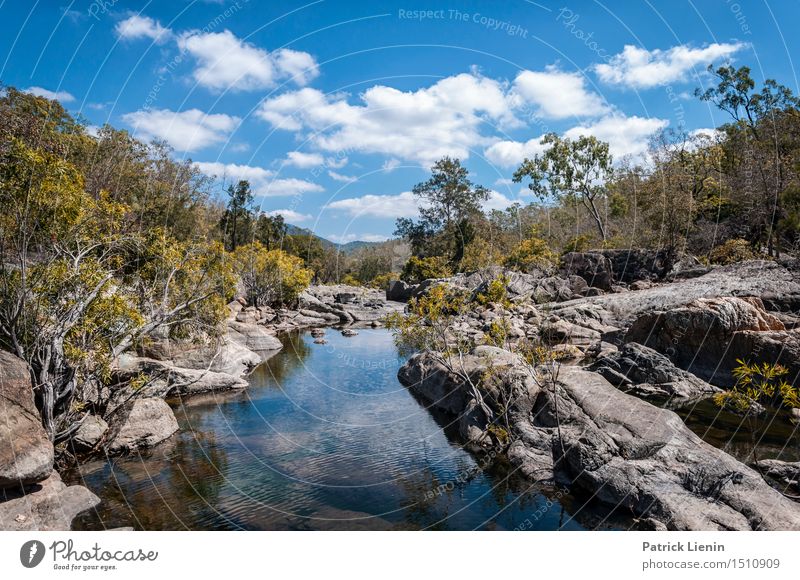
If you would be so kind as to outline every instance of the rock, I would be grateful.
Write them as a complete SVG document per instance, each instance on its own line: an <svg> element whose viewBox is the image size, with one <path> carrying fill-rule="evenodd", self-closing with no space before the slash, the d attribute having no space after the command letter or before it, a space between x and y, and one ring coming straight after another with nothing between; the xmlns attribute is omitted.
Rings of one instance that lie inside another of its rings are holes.
<svg viewBox="0 0 800 580"><path fill-rule="evenodd" d="M638 517L653 518L672 530L800 530L800 506L775 491L755 472L726 453L707 444L687 428L676 414L624 393L615 388L599 375L575 367L561 366L558 372L556 389L542 389L535 405L535 412L526 419L527 430L544 429L553 437L549 447L553 454L556 479L568 485L582 489L597 500L612 506L630 509ZM562 439L558 440L556 426L560 423Z"/></svg>
<svg viewBox="0 0 800 580"><path fill-rule="evenodd" d="M54 454L53 446L42 426L39 413L34 403L30 372L26 363L12 354L0 350L0 489L39 482L49 477L53 468Z"/></svg>
<svg viewBox="0 0 800 580"><path fill-rule="evenodd" d="M261 318L261 314L260 310L254 307L250 306L242 309L238 312L235 318L236 322L251 324L257 324Z"/></svg>
<svg viewBox="0 0 800 580"><path fill-rule="evenodd" d="M124 404L133 394L128 382L142 373L148 378L147 383L139 389L137 396L164 398L175 395L186 396L201 393L247 388L248 382L242 378L226 373L178 367L167 361L162 361L129 355L121 355L116 372L118 379L125 386L112 391L106 413L114 412L118 406Z"/></svg>
<svg viewBox="0 0 800 580"><path fill-rule="evenodd" d="M568 252L561 257L561 270L564 275L577 275L582 277L589 285L605 290L610 290L614 281L611 261L604 255L598 252Z"/></svg>
<svg viewBox="0 0 800 580"><path fill-rule="evenodd" d="M402 280L394 280L390 281L386 290L386 299L388 300L400 302L407 302L412 296L413 291L416 287L414 285L410 285Z"/></svg>
<svg viewBox="0 0 800 580"><path fill-rule="evenodd" d="M722 451L708 445L686 427L678 415L621 392L597 373L559 364L555 377L545 368L537 369L538 381L533 378L520 359L506 350L481 346L462 358L457 372L452 372L432 353L417 353L398 371L398 378L430 405L455 416L461 436L473 445L484 445L492 435L486 419L477 405L476 384L481 398L491 407L494 401L512 401L507 418L513 437L507 456L520 472L535 480L551 480L614 508L630 510L631 516L647 520L653 528L677 530L800 530L800 506L775 491L754 471Z"/></svg>
<svg viewBox="0 0 800 580"><path fill-rule="evenodd" d="M108 428L108 424L100 417L93 414L88 414L83 420L77 431L70 440L70 442L74 449L79 452L88 452L93 450L101 441Z"/></svg>
<svg viewBox="0 0 800 580"><path fill-rule="evenodd" d="M609 261L614 281L629 284L639 281L654 281L664 279L673 268L674 258L665 250L631 249L602 249L593 251L606 257Z"/></svg>
<svg viewBox="0 0 800 580"><path fill-rule="evenodd" d="M583 326L578 325L560 318L552 318L542 324L540 328L540 335L545 342L552 345L564 343L582 345L589 345L600 341L601 337L601 333L597 330Z"/></svg>
<svg viewBox="0 0 800 580"><path fill-rule="evenodd" d="M109 453L114 454L133 452L145 448L152 447L168 438L178 430L178 423L171 408L163 399L155 398L138 398L118 408L108 419L109 423L109 433L108 440L105 446Z"/></svg>
<svg viewBox="0 0 800 580"><path fill-rule="evenodd" d="M343 304L349 304L355 301L358 295L356 292L342 292L335 294L334 299L336 303Z"/></svg>
<svg viewBox="0 0 800 580"><path fill-rule="evenodd" d="M587 304L603 311L606 324L626 328L642 315L658 311L665 311L680 307L700 298L727 296L748 296L762 298L762 302L777 310L800 310L800 277L797 272L779 263L771 261L749 261L715 268L704 275L690 279L682 279L635 292L580 298L554 305L550 312L560 316L559 310Z"/></svg>
<svg viewBox="0 0 800 580"><path fill-rule="evenodd" d="M349 337L357 336L358 332L355 330L347 328L348 329L343 329L341 332L342 336Z"/></svg>
<svg viewBox="0 0 800 580"><path fill-rule="evenodd" d="M328 343L328 341L324 338L318 338L313 341L316 345L317 344L323 345Z"/></svg>
<svg viewBox="0 0 800 580"><path fill-rule="evenodd" d="M800 462L789 462L773 459L765 459L755 462L755 465L762 475L776 482L782 490L792 492L796 494L800 492Z"/></svg>
<svg viewBox="0 0 800 580"><path fill-rule="evenodd" d="M678 368L665 356L649 348L637 343L632 342L624 345L615 353L598 358L588 369L598 373L613 385L625 392L644 399L676 406L684 404L688 401L712 395L720 390L690 373Z"/></svg>
<svg viewBox="0 0 800 580"><path fill-rule="evenodd" d="M311 311L318 312L322 315L337 315L341 323L348 324L355 322L370 322L379 320L392 313L403 311L404 305L398 302L385 300L385 293L376 289L358 287L343 285L333 285L331 286L311 286L299 296L299 305L301 309Z"/></svg>
<svg viewBox="0 0 800 580"><path fill-rule="evenodd" d="M57 472L51 471L47 477L39 483L27 486L23 489L0 491L0 529L10 531L67 531L71 529L72 521L81 513L100 505L100 499L83 486L65 486Z"/></svg>
<svg viewBox="0 0 800 580"><path fill-rule="evenodd" d="M315 328L310 331L310 335L315 338L323 337L325 334L325 329L321 328Z"/></svg>
<svg viewBox="0 0 800 580"><path fill-rule="evenodd" d="M636 320L625 335L625 342L638 342L667 355L676 365L693 373L713 384L729 386L735 382L730 371L737 365L736 358L752 358L752 352L742 348L733 349L729 348L734 335L741 331L781 331L786 328L779 319L767 313L758 298L723 297L717 298L698 299L684 306L665 311L644 314Z"/></svg>
<svg viewBox="0 0 800 580"><path fill-rule="evenodd" d="M252 351L260 352L271 351L276 352L282 349L282 343L275 335L262 325L250 324L229 321L227 338L232 342L243 346Z"/></svg>
<svg viewBox="0 0 800 580"><path fill-rule="evenodd" d="M476 404L474 391L464 377L469 377L473 385L481 385L485 401L500 400L501 392L530 395L538 389L530 373L526 372L517 356L500 348L488 346L478 346L458 363L457 373L451 372L439 357L432 353L426 352L413 355L398 371L398 380L418 395L432 407L455 416L460 435L473 446L484 447L492 445L492 440L487 431L488 421L484 411ZM499 408L492 411L499 412Z"/></svg>

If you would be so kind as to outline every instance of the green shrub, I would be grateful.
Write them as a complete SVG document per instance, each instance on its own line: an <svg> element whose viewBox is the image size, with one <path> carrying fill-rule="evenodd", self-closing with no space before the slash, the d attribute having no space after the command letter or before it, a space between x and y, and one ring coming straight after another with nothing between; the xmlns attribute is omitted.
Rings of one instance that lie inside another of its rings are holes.
<svg viewBox="0 0 800 580"><path fill-rule="evenodd" d="M504 265L515 270L526 272L535 269L548 270L555 266L557 262L557 256L543 239L536 237L531 237L524 240L514 248L510 254L504 261Z"/></svg>
<svg viewBox="0 0 800 580"><path fill-rule="evenodd" d="M452 275L445 258L441 256L434 256L423 258L412 256L404 266L400 276L401 280L411 283L418 283L431 278L443 278Z"/></svg>
<svg viewBox="0 0 800 580"><path fill-rule="evenodd" d="M751 246L746 240L740 239L731 239L712 249L709 255L710 262L714 264L726 265L747 260L755 259L757 257Z"/></svg>

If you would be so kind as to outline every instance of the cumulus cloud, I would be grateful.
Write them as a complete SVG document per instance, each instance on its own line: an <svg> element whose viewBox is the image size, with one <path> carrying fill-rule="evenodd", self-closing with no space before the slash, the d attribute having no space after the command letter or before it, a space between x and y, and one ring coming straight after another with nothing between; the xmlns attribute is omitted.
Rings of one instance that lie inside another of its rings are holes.
<svg viewBox="0 0 800 580"><path fill-rule="evenodd" d="M127 40L133 40L143 38L149 38L159 44L163 43L172 38L172 33L170 29L162 26L159 22L149 17L136 14L128 18L117 23L115 27L115 32L119 38Z"/></svg>
<svg viewBox="0 0 800 580"><path fill-rule="evenodd" d="M594 69L600 79L606 83L627 86L625 87L644 89L676 82L687 81L687 72L698 66L704 67L715 60L727 58L745 47L745 43L714 43L702 48L694 48L684 45L675 46L667 50L655 49L651 51L631 45L626 45L622 52L612 57L609 62L595 65Z"/></svg>
<svg viewBox="0 0 800 580"><path fill-rule="evenodd" d="M531 158L535 155L544 152L544 147L541 143L541 137L537 137L525 142L519 142L511 140L505 140L496 142L485 150L484 154L489 161L494 164L503 167L514 167L522 163L525 158Z"/></svg>
<svg viewBox="0 0 800 580"><path fill-rule="evenodd" d="M626 116L619 114L614 114L588 125L574 127L565 132L564 136L573 139L583 135L592 135L600 140L608 142L610 151L616 159L629 155L634 157L646 154L650 137L656 132L668 126L668 121L657 118L646 118L635 116Z"/></svg>
<svg viewBox="0 0 800 580"><path fill-rule="evenodd" d="M256 166L233 164L227 164L219 162L197 162L196 164L205 174L227 183L245 180L249 181L254 195L261 197L272 196L292 196L319 192L324 190L319 184L296 178L276 178L275 172Z"/></svg>
<svg viewBox="0 0 800 580"><path fill-rule="evenodd" d="M303 214L291 209L277 209L263 212L267 215L274 216L281 215L285 221L290 222L303 222L312 219L312 216L309 214Z"/></svg>
<svg viewBox="0 0 800 580"><path fill-rule="evenodd" d="M345 183L349 183L357 181L357 178L353 176L344 175L331 170L329 169L328 174L333 180Z"/></svg>
<svg viewBox="0 0 800 580"><path fill-rule="evenodd" d="M202 86L216 90L231 90L244 91L273 87L280 81L289 79L298 85L305 85L319 74L317 63L310 54L287 49L280 49L271 53L239 38L227 29L221 32L204 33L197 31L186 32L178 37L178 46L196 60L197 65L193 73L194 79Z"/></svg>
<svg viewBox="0 0 800 580"><path fill-rule="evenodd" d="M418 217L418 201L412 192L408 191L395 195L377 195L369 194L361 197L344 199L331 202L326 206L331 209L342 210L353 217L366 216L381 218L399 218L404 217L409 218Z"/></svg>
<svg viewBox="0 0 800 580"><path fill-rule="evenodd" d="M122 119L133 128L137 137L146 140L157 138L165 140L178 151L196 151L225 140L234 131L241 121L239 117L222 114L208 114L197 109L190 109L185 111L177 112L166 109L147 109L123 115Z"/></svg>
<svg viewBox="0 0 800 580"><path fill-rule="evenodd" d="M431 86L413 91L402 91L383 85L373 86L360 95L358 104L350 104L344 94L327 95L315 89L308 88L286 93L264 101L255 114L277 128L290 131L312 130L311 142L324 151L353 151L382 154L401 159L418 161L427 165L446 155L467 158L474 147L489 143L479 130L483 122L504 126L520 126L512 110L513 103L501 82L473 74L465 73L443 79Z"/></svg>
<svg viewBox="0 0 800 580"><path fill-rule="evenodd" d="M324 163L324 159L322 155L318 153L307 153L296 151L292 151L287 154L287 158L284 164L305 169L319 166Z"/></svg>
<svg viewBox="0 0 800 580"><path fill-rule="evenodd" d="M527 103L536 108L536 114L544 118L561 119L571 117L599 116L608 110L608 106L600 96L587 88L585 76L581 74L561 71L552 66L543 71L532 71L528 70L520 72L514 80L513 87L514 93L523 101L522 106Z"/></svg>
<svg viewBox="0 0 800 580"><path fill-rule="evenodd" d="M64 91L53 91L37 86L33 86L26 89L24 91L33 95L53 100L57 100L63 103L71 102L75 100L74 96L68 92Z"/></svg>

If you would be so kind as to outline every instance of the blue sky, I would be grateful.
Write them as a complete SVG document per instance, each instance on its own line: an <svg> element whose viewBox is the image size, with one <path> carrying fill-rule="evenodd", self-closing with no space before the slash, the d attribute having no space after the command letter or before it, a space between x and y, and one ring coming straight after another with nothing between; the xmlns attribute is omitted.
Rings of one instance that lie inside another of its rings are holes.
<svg viewBox="0 0 800 580"><path fill-rule="evenodd" d="M571 136L589 132L609 142L616 157L645 155L648 135L666 126L694 131L714 127L726 121L723 114L691 96L695 87L708 85L705 67L711 62L751 66L755 79L773 78L799 92L793 60L800 42L793 28L800 18L800 2L731 1L721 0L614 2L551 0L385 2L216 0L128 1L0 1L0 79L3 83L59 98L71 112L82 115L92 127L107 123L130 130L143 139L161 138L173 145L177 158L192 158L206 172L228 179L249 178L263 211L282 212L287 220L336 241L381 240L391 235L396 217L414 217L416 207L409 189L427 176L432 161L445 154L462 158L474 180L494 190L487 208L532 201L525 188L508 179L521 160L540 151L539 138L548 130Z"/></svg>

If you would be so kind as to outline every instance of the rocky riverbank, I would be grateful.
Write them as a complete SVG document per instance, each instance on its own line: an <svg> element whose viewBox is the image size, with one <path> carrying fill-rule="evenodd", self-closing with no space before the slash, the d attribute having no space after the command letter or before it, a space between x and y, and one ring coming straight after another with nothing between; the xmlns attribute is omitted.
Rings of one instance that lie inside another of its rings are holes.
<svg viewBox="0 0 800 580"><path fill-rule="evenodd" d="M154 337L119 357L113 368L113 381L100 392L88 393L87 410L79 428L68 444L67 451L79 458L135 453L163 442L178 430L177 420L165 399L247 388L246 376L254 368L280 351L283 343L276 337L279 332L334 325L377 325L386 314L403 310L403 304L386 300L382 291L341 285L310 288L300 296L298 308L294 310L246 307L241 300L230 303L224 334L211 340L186 342ZM0 350L0 511L0 530L67 530L78 514L96 506L100 500L84 486L65 486L54 468L54 447L47 437L34 402L28 367L22 360Z"/></svg>
<svg viewBox="0 0 800 580"><path fill-rule="evenodd" d="M733 385L732 371L737 359L782 364L790 370L786 381L796 385L800 368L800 344L798 340L800 281L797 263L756 261L709 269L694 265L669 268L657 260L635 258L635 275L617 271L622 261L598 252L590 255L567 255L559 276L493 271L389 289L391 295L416 296L439 283L466 289L474 296L485 291L489 282L502 274L510 304L476 305L451 325L452 338L467 336L476 344L485 343L495 321L503 320L509 343L525 339L541 341L555 347L560 363L534 369L508 350L480 345L460 360L456 372L437 353L425 352L412 356L397 377L431 406L455 416L462 436L470 445L505 448L512 463L530 478L566 486L614 508L627 510L647 528L685 530L800 529L800 504L781 493L797 489L797 464L769 459L754 469L700 440L670 408L713 395ZM496 420L505 410L509 411L500 431Z"/></svg>

